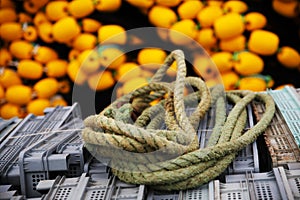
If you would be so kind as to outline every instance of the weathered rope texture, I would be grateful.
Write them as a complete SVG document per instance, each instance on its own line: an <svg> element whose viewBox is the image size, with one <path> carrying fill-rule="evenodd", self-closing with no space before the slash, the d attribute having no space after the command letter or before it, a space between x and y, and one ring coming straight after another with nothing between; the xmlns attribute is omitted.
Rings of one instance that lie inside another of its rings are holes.
<svg viewBox="0 0 300 200"><path fill-rule="evenodd" d="M107 157L111 158L112 172L123 181L135 184L146 184L161 190L179 190L197 187L215 178L223 172L234 159L237 153L255 140L265 130L272 119L275 111L275 105L273 100L268 94L245 91L233 91L224 93L223 87L219 85L209 90L202 79L194 77L186 77L186 68L184 55L182 51L175 49L166 59L164 64L153 77L150 83L117 100L99 114L91 116L85 119L85 126L82 135L86 147L96 158ZM215 124L205 148L199 148L197 133L198 125L212 106L215 106ZM264 116L251 128L244 131L247 118L246 107L254 98L263 102L266 108ZM177 64L177 73L176 80L171 83L161 82L167 70L175 60ZM184 88L191 85L196 91L184 96ZM235 105L230 112L226 114L226 99ZM194 108L193 112L189 117L186 113L187 108ZM160 100L153 107L149 104L155 100Z"/></svg>

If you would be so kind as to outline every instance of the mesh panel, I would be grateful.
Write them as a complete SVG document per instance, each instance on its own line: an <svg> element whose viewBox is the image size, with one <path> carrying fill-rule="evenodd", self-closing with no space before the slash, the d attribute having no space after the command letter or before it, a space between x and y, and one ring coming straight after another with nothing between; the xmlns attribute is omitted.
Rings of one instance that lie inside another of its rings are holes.
<svg viewBox="0 0 300 200"><path fill-rule="evenodd" d="M273 145L279 150L282 150L290 148L289 147L289 145L287 139L283 137L277 137L276 139L275 137L276 144Z"/></svg>
<svg viewBox="0 0 300 200"><path fill-rule="evenodd" d="M208 188L209 188L208 184L205 184L200 187L190 190L186 190L185 194L183 199L190 200L204 200L209 199L209 195Z"/></svg>
<svg viewBox="0 0 300 200"><path fill-rule="evenodd" d="M295 139L298 138L294 136L290 130L278 108L276 111L271 123L267 129L264 134L264 138L272 160L272 166L274 167L283 165L290 162L296 162L300 161L300 150L297 145ZM260 120L265 111L264 105L258 102L254 102L254 108L257 120ZM299 133L300 128L300 124L297 128ZM300 137L299 140L300 142Z"/></svg>
<svg viewBox="0 0 300 200"><path fill-rule="evenodd" d="M36 187L38 183L42 180L45 180L45 178L44 174L39 173L35 173L31 175L32 189L35 190L36 190Z"/></svg>
<svg viewBox="0 0 300 200"><path fill-rule="evenodd" d="M195 190L193 191L188 193L188 195L187 199L202 199L203 197L202 191L200 190Z"/></svg>
<svg viewBox="0 0 300 200"><path fill-rule="evenodd" d="M68 199L69 195L70 196L72 189L71 187L66 187L62 188L59 188L59 189L56 194L54 199L57 200L64 200Z"/></svg>
<svg viewBox="0 0 300 200"><path fill-rule="evenodd" d="M94 200L104 200L105 198L105 196L106 190L104 189L101 190L91 191L87 197L87 199Z"/></svg>
<svg viewBox="0 0 300 200"><path fill-rule="evenodd" d="M283 132L286 127L284 125L280 124L271 124L269 127L269 128L271 131L270 130L270 135L274 135L274 136L278 135L282 135Z"/></svg>
<svg viewBox="0 0 300 200"><path fill-rule="evenodd" d="M242 194L239 192L234 192L230 193L227 193L227 199L230 200L241 200L242 198Z"/></svg>
<svg viewBox="0 0 300 200"><path fill-rule="evenodd" d="M257 182L253 185L255 185L256 196L258 200L269 200L278 199L274 197L272 193L272 188L271 190L270 182L259 181L261 182Z"/></svg>
<svg viewBox="0 0 300 200"><path fill-rule="evenodd" d="M275 101L277 106L284 118L287 125L294 136L296 141L297 145L300 146L300 133L299 129L300 125L300 102L298 97L297 99L297 94L295 89L289 88L284 88L284 89L277 91L271 91L270 93L273 98Z"/></svg>

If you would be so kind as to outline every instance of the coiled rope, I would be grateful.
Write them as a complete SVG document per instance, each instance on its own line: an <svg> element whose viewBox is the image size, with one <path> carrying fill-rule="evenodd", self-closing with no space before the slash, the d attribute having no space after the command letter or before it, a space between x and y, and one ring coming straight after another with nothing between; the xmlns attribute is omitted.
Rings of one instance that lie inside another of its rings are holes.
<svg viewBox="0 0 300 200"><path fill-rule="evenodd" d="M273 100L268 94L245 91L233 91L224 93L221 86L216 86L210 91L202 79L194 77L186 77L186 68L184 55L181 50L174 50L166 59L163 65L156 73L149 84L134 91L118 99L97 115L90 116L85 119L85 127L82 133L83 139L88 150L98 158L108 157L112 160L110 164L113 173L123 181L134 184L146 184L160 190L179 190L193 188L204 184L220 175L234 159L238 152L254 141L265 130L272 119L275 111L275 105ZM196 132L200 121L212 105L216 107L216 115L215 124L209 140L205 148L200 149ZM247 118L246 106L254 99L262 101L266 106L265 114L253 127L244 132ZM167 70L176 59L177 71L176 79L173 83L160 82ZM226 102L225 97L235 105L228 115L226 115ZM184 88L189 85L198 90L184 97ZM194 112L188 117L185 111L187 107L195 107ZM150 107L150 101L161 100L155 105ZM164 123L167 129L161 129Z"/></svg>

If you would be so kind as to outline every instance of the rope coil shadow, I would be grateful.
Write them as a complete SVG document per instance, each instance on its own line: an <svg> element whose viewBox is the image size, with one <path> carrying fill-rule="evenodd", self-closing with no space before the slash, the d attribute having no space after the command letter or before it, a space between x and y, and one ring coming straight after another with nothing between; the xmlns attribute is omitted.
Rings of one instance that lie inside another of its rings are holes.
<svg viewBox="0 0 300 200"><path fill-rule="evenodd" d="M179 190L193 188L204 184L220 175L234 159L238 152L251 143L265 130L272 119L275 111L275 105L273 100L268 94L245 91L232 91L224 93L222 86L216 86L210 91L201 78L193 77L186 77L186 68L184 55L181 50L174 50L166 59L162 66L153 77L150 83L117 100L99 114L87 117L84 122L86 126L82 132L82 137L88 150L93 153L96 158L107 157L111 159L112 172L122 180L129 183L150 185L159 190ZM197 134L197 129L200 122L211 106L215 106L216 112L215 125L205 148L200 149ZM264 102L266 109L264 116L251 128L244 132L247 119L246 107L254 98ZM176 79L173 83L161 82L167 70L175 60L177 64L177 72ZM198 90L185 96L183 91L186 86L191 86ZM226 99L235 104L230 113L226 114ZM188 117L185 111L187 107L195 108L194 112ZM156 105L150 107L150 103L155 100L160 100ZM167 129L161 129L164 123Z"/></svg>

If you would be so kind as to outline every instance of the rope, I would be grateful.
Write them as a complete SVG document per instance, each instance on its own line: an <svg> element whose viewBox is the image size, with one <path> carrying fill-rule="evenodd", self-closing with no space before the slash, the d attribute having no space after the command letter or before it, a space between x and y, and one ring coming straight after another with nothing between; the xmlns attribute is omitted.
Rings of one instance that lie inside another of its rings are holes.
<svg viewBox="0 0 300 200"><path fill-rule="evenodd" d="M82 135L86 148L98 158L110 157L112 172L123 181L134 184L146 184L160 190L179 190L193 188L204 184L220 175L234 159L238 152L254 141L267 127L273 117L275 110L274 100L268 94L246 91L233 91L224 93L222 86L216 86L210 91L202 79L194 77L186 77L186 66L183 52L175 49L166 59L163 65L156 73L149 84L121 97L97 115L90 116L85 119L85 126ZM198 126L208 110L215 105L215 125L205 148L199 148L197 133ZM265 114L253 127L244 132L247 118L246 106L254 99L262 101L266 106ZM172 83L160 82L167 70L176 59L177 66L176 80ZM235 105L227 116L226 110L226 98ZM197 90L185 96L183 92L186 86L191 86ZM188 117L185 108L195 108L194 112ZM160 100L156 105L150 106L151 101ZM164 123L167 129L161 129Z"/></svg>

